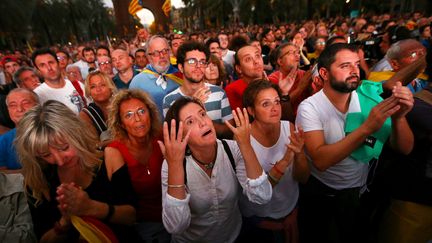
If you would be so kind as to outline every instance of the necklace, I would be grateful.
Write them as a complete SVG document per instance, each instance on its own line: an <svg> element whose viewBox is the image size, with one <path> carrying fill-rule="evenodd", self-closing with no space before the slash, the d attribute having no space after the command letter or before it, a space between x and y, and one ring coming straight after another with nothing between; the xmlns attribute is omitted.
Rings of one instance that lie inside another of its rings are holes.
<svg viewBox="0 0 432 243"><path fill-rule="evenodd" d="M214 169L213 168L215 164L215 162L205 163L204 163L197 159L192 155L192 158L197 162L202 165L208 170Z"/></svg>

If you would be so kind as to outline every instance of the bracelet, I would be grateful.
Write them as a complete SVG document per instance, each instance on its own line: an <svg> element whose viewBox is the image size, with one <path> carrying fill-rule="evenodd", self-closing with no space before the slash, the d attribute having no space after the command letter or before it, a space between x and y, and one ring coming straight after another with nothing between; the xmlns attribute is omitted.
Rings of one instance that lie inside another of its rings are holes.
<svg viewBox="0 0 432 243"><path fill-rule="evenodd" d="M58 235L63 235L67 233L68 232L68 228L63 226L62 226L57 220L54 225L54 229L53 227L55 233Z"/></svg>
<svg viewBox="0 0 432 243"><path fill-rule="evenodd" d="M289 102L290 101L290 97L288 93L287 95L283 95L280 97L280 101L283 102Z"/></svg>
<svg viewBox="0 0 432 243"><path fill-rule="evenodd" d="M273 167L278 174L282 177L284 175L284 171L283 173L278 167L277 169L277 165L276 163Z"/></svg>
<svg viewBox="0 0 432 243"><path fill-rule="evenodd" d="M168 186L167 184L168 188L180 188L185 187L185 184L168 184Z"/></svg>
<svg viewBox="0 0 432 243"><path fill-rule="evenodd" d="M104 219L105 221L109 221L112 217L115 212L115 207L111 204L108 203L107 206L108 204L108 212Z"/></svg>

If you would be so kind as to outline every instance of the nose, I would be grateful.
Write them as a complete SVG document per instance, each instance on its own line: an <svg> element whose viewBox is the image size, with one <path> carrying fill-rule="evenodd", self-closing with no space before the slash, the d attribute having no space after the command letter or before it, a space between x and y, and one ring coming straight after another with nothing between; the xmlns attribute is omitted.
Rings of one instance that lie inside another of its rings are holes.
<svg viewBox="0 0 432 243"><path fill-rule="evenodd" d="M134 115L135 121L141 121L141 118L139 114L137 113L139 112L135 112Z"/></svg>
<svg viewBox="0 0 432 243"><path fill-rule="evenodd" d="M52 150L50 151L57 165L60 166L64 165L64 157L60 152L55 150Z"/></svg>

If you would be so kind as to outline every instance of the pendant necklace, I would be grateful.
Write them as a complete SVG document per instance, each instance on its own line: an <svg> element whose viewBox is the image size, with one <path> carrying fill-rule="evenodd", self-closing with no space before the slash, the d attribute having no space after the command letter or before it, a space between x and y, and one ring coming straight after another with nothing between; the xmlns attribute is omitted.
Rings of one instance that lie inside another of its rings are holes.
<svg viewBox="0 0 432 243"><path fill-rule="evenodd" d="M215 164L215 162L205 163L202 162L194 157L192 153L192 158L197 162L202 165L208 170L214 169L213 168Z"/></svg>

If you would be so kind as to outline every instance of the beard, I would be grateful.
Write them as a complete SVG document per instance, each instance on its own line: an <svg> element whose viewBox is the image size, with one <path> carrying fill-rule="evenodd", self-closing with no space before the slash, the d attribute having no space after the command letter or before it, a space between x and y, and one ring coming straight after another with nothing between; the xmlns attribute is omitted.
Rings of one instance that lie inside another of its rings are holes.
<svg viewBox="0 0 432 243"><path fill-rule="evenodd" d="M185 79L192 83L201 83L204 79L204 75L202 75L201 79L197 79L193 77L186 74L186 72L183 74Z"/></svg>
<svg viewBox="0 0 432 243"><path fill-rule="evenodd" d="M355 75L351 75L353 76L350 76L343 81L341 81L335 80L332 76L330 79L330 84L333 89L341 93L349 93L357 89L358 85L359 87L360 80L359 76ZM347 81L353 78L356 78L357 81L355 82L349 82Z"/></svg>

